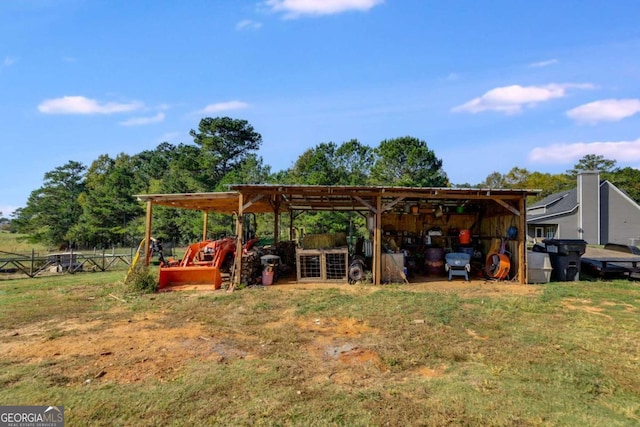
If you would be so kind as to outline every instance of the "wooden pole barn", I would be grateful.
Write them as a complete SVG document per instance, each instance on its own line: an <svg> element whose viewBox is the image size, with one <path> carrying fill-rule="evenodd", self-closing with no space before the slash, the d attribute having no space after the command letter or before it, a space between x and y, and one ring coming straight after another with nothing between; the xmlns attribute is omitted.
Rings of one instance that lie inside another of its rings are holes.
<svg viewBox="0 0 640 427"><path fill-rule="evenodd" d="M292 234L294 217L306 211L325 211L358 212L372 222L370 239L373 245L372 268L374 285L382 283L382 268L381 264L383 240L391 236L400 239L407 235L423 237L432 233L431 239L445 247L450 244L451 237L449 231L457 229L469 229L485 254L497 249L497 245L510 253L512 278L520 284L527 284L526 237L526 197L538 194L541 190L416 187L282 185L273 184L241 184L229 186L228 192L136 195L137 199L147 204L145 247L149 247L152 227L152 210L154 205L202 211L204 216L203 236L206 236L207 214L211 212L236 215L237 249L242 247L242 216L247 213L270 213L274 215L274 242L279 238L280 214L288 214L290 235ZM236 266L240 270L242 250L236 250ZM241 276L238 270L234 280L239 281Z"/></svg>

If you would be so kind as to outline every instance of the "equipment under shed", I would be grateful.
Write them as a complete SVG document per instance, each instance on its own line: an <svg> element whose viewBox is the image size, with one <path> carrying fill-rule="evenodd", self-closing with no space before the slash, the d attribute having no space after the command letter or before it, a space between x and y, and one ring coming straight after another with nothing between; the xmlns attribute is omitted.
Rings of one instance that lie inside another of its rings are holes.
<svg viewBox="0 0 640 427"><path fill-rule="evenodd" d="M359 241L346 265L348 269L354 257L371 269L374 285L388 281L408 281L413 269L423 274L446 277L447 265L444 254L455 253L468 253L470 261L466 278L482 277L499 280L510 280L522 284L527 284L526 247L526 196L538 194L539 190L411 187L275 185L238 184L229 186L229 192L174 194L158 194L136 195L139 200L147 203L145 253L149 253L154 205L200 210L206 217L209 212L231 214L236 216L236 238L235 265L242 269L243 215L249 213L269 213L274 215L274 243L278 242L280 218L289 220L289 238L293 240L295 218L306 211L328 211L357 212L365 218L369 235ZM241 275L237 270L231 288L239 282Z"/></svg>

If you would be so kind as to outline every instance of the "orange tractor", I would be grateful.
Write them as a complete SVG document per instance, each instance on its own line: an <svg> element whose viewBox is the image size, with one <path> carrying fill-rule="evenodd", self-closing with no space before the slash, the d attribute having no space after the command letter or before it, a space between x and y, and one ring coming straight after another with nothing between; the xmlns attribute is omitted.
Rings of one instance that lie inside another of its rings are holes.
<svg viewBox="0 0 640 427"><path fill-rule="evenodd" d="M215 241L209 240L199 242L189 245L181 261L173 261L163 262L160 267L159 280L159 290L171 285L184 284L212 284L216 290L222 286L222 271L230 271L235 260L236 244L236 238L227 237ZM251 249L258 239L251 239L244 244L243 249L244 254Z"/></svg>

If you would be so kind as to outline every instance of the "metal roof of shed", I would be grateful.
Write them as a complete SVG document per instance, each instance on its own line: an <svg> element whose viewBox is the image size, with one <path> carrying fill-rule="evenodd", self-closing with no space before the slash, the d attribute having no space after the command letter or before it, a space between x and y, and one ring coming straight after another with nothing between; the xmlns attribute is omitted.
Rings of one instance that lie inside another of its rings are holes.
<svg viewBox="0 0 640 427"><path fill-rule="evenodd" d="M394 202L434 200L447 201L514 200L538 194L541 190L521 189L456 188L428 187L349 186L284 185L276 184L234 184L229 186L230 191L224 192L183 193L169 194L141 194L135 196L138 200L154 204L178 208L224 213L238 212L240 196L243 195L243 212L267 213L274 211L274 205L279 204L279 211L300 210L355 211L368 211L376 204L376 199L379 195L385 204Z"/></svg>

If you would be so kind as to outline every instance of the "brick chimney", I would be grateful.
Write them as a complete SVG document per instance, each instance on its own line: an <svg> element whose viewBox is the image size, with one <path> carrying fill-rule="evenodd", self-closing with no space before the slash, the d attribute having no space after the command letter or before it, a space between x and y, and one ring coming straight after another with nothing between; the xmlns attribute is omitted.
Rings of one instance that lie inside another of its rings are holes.
<svg viewBox="0 0 640 427"><path fill-rule="evenodd" d="M577 225L579 238L583 239L590 244L600 244L600 182L599 171L583 171L578 173L577 179L578 215Z"/></svg>

